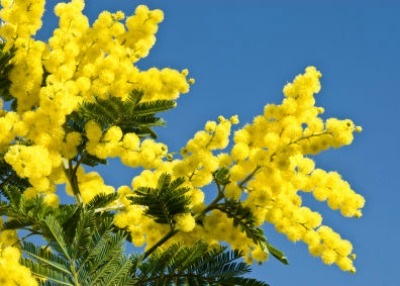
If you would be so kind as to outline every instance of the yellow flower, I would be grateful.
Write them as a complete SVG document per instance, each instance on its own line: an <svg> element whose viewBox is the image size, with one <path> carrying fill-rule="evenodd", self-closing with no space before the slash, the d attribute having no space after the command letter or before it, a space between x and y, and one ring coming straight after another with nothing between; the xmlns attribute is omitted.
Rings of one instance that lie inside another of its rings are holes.
<svg viewBox="0 0 400 286"><path fill-rule="evenodd" d="M86 135L90 141L99 141L102 135L102 131L100 126L95 122L94 121L90 121L86 123L85 126Z"/></svg>
<svg viewBox="0 0 400 286"><path fill-rule="evenodd" d="M46 194L44 198L44 203L49 206L56 208L60 205L60 201L58 196L55 194Z"/></svg>
<svg viewBox="0 0 400 286"><path fill-rule="evenodd" d="M251 253L252 258L257 261L259 262L263 262L268 260L269 254L269 253L265 251L259 246L257 246Z"/></svg>
<svg viewBox="0 0 400 286"><path fill-rule="evenodd" d="M22 265L19 262L21 255L20 251L15 247L5 246L0 243L0 285L19 285L34 286L38 285L29 268Z"/></svg>
<svg viewBox="0 0 400 286"><path fill-rule="evenodd" d="M243 160L247 158L249 154L249 146L246 144L241 142L234 145L231 152L232 152L232 158L235 160Z"/></svg>
<svg viewBox="0 0 400 286"><path fill-rule="evenodd" d="M180 214L176 215L174 219L176 223L177 228L183 232L189 232L193 230L196 224L194 217L189 213L182 213L184 214Z"/></svg>

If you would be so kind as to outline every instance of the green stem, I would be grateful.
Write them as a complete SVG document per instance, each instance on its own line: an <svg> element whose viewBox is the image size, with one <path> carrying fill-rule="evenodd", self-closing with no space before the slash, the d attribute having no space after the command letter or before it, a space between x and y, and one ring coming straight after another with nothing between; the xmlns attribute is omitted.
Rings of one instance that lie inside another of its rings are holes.
<svg viewBox="0 0 400 286"><path fill-rule="evenodd" d="M74 173L76 174L77 171L79 167L84 160L88 155L88 154L85 150L84 152L81 156L79 160L77 162L74 168Z"/></svg>
<svg viewBox="0 0 400 286"><path fill-rule="evenodd" d="M70 261L71 263L71 270L73 274L74 278L74 285L79 286L80 286L80 284L78 278L78 274L75 268L75 259L74 261Z"/></svg>
<svg viewBox="0 0 400 286"><path fill-rule="evenodd" d="M248 175L247 176L242 182L237 185L241 188L243 188L246 183L252 179L255 174L255 173L262 167L258 166L253 170L253 172Z"/></svg>
<svg viewBox="0 0 400 286"><path fill-rule="evenodd" d="M197 213L194 217L196 221L200 219L208 212L212 210L217 208L218 206L219 201L220 201L225 197L223 193L223 190L220 190L219 184L217 184L218 188L218 194L216 198L204 209L201 212Z"/></svg>
<svg viewBox="0 0 400 286"><path fill-rule="evenodd" d="M303 140L309 139L314 137L318 137L324 135L330 135L331 133L327 131L323 131L323 132L311 134L312 135L302 137L294 141L289 143L289 145L298 143Z"/></svg>
<svg viewBox="0 0 400 286"><path fill-rule="evenodd" d="M77 166L73 167L72 163L72 159L68 161L68 166L69 176L68 176L73 193L78 203L80 204L82 203L82 199L80 193L77 177ZM78 166L78 163L77 164Z"/></svg>
<svg viewBox="0 0 400 286"><path fill-rule="evenodd" d="M108 211L119 211L124 209L125 207L124 205L120 204L119 205L107 207L97 208L94 210L94 213L96 213Z"/></svg>
<svg viewBox="0 0 400 286"><path fill-rule="evenodd" d="M154 245L148 250L144 253L144 255L143 259L147 258L151 253L152 253L160 246L172 237L177 233L178 233L178 230L174 229L176 230L171 230L161 239Z"/></svg>
<svg viewBox="0 0 400 286"><path fill-rule="evenodd" d="M22 242L24 241L31 236L36 235L33 233L29 233L29 234L19 239L13 244L10 246L16 246L18 244L22 246Z"/></svg>

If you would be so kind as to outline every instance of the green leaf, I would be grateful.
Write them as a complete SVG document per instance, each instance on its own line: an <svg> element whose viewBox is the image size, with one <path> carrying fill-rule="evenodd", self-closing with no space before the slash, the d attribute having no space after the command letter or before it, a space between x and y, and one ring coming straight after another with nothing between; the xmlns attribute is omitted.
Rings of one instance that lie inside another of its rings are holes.
<svg viewBox="0 0 400 286"><path fill-rule="evenodd" d="M126 239L125 233L121 231L119 232L114 232L114 228L112 218L104 218L102 223L92 228L92 232L90 238L86 244L86 248L78 254L80 254L77 260L79 267L76 272L79 274L79 279L83 285L105 285L119 279L125 281L129 275L131 265L123 253L124 249L123 244Z"/></svg>
<svg viewBox="0 0 400 286"><path fill-rule="evenodd" d="M18 193L14 195L20 194L26 189L31 186L28 179L19 177L13 169L9 164L5 162L4 157L4 152L0 156L0 194L7 198L8 200L13 199L10 197L14 197L12 193Z"/></svg>
<svg viewBox="0 0 400 286"><path fill-rule="evenodd" d="M15 54L15 48L11 48L8 52L4 52L4 48L6 44L4 41L0 42L0 97L4 99L6 101L15 100L12 96L9 91L10 90L11 82L9 78L10 71L12 70L13 66L11 62L11 61Z"/></svg>
<svg viewBox="0 0 400 286"><path fill-rule="evenodd" d="M63 275L56 271L48 267L35 262L29 259L23 258L21 260L21 264L29 268L32 274L39 278L44 279L47 281L39 285L68 285L73 286L76 284L73 284L67 276Z"/></svg>
<svg viewBox="0 0 400 286"><path fill-rule="evenodd" d="M283 252L280 250L271 245L269 242L265 242L265 245L269 253L271 254L278 260L282 263L286 265L290 264Z"/></svg>
<svg viewBox="0 0 400 286"><path fill-rule="evenodd" d="M171 182L171 176L165 173L160 176L158 183L158 187L155 189L145 187L141 187L135 190L135 196L129 198L132 202L134 204L142 205L147 207L145 214L154 218L156 222L164 224L170 224L172 228L174 216L181 213L186 213L190 211L189 204L190 206L190 197L186 195L190 189L186 187L179 188L184 183L184 178L179 178Z"/></svg>
<svg viewBox="0 0 400 286"><path fill-rule="evenodd" d="M40 195L28 200L23 197L17 188L16 192L13 187L6 187L5 191L10 199L10 203L2 202L0 209L0 213L9 217L14 218L4 223L3 229L16 229L25 228L29 226L35 232L39 231L43 225L43 219L46 215L51 213L56 210L44 204L44 198Z"/></svg>
<svg viewBox="0 0 400 286"><path fill-rule="evenodd" d="M99 208L103 208L107 206L113 202L118 198L119 194L116 192L109 194L101 193L95 196L86 206L87 210L94 210Z"/></svg>
<svg viewBox="0 0 400 286"><path fill-rule="evenodd" d="M102 159L90 154L86 153L85 154L82 160L81 159L81 164L83 164L87 165L91 167L94 167L100 164L103 165L107 165L108 163L106 159ZM78 148L78 152L81 149L83 149L83 145L81 148Z"/></svg>
<svg viewBox="0 0 400 286"><path fill-rule="evenodd" d="M133 90L126 100L111 96L106 99L96 97L93 102L86 102L80 105L78 109L67 116L66 122L64 126L66 133L73 132L78 132L83 135L81 144L77 147L78 151L78 155L72 160L93 167L102 164L107 164L106 160L89 154L85 151L88 140L85 136L85 124L89 121L93 121L99 124L104 135L111 126L118 126L122 130L123 134L130 133L136 133L140 138L149 137L156 138L157 134L153 131L152 127L159 126L165 126L165 121L157 116L156 118L156 113L169 110L175 107L176 102L168 100L160 100L150 101L142 103L140 102L143 97L143 92L138 90Z"/></svg>
<svg viewBox="0 0 400 286"><path fill-rule="evenodd" d="M169 100L158 100L154 101L151 101L143 103L137 104L134 110L136 116L149 116L156 114L156 113L166 111L175 107L176 105L177 104L173 101Z"/></svg>
<svg viewBox="0 0 400 286"><path fill-rule="evenodd" d="M84 126L88 121L92 120L98 123L102 128L104 133L112 126L116 126L120 127L124 134L131 132L135 133L140 137L150 136L155 137L156 135L151 127L165 125L165 121L155 116L156 113L166 111L175 107L176 102L168 100L158 100L139 103L143 96L143 92L138 90L134 90L127 99L123 101L119 98L110 96L107 99L95 98L93 102L87 102L82 104L79 109L68 116L65 128L69 131L76 131L84 134Z"/></svg>
<svg viewBox="0 0 400 286"><path fill-rule="evenodd" d="M67 259L71 260L67 246L65 242L64 237L63 230L60 224L57 220L53 215L48 215L44 220L48 228L51 233L54 240L52 244L53 247L58 246L60 250L61 249L63 254Z"/></svg>
<svg viewBox="0 0 400 286"><path fill-rule="evenodd" d="M239 228L241 231L246 233L247 237L253 240L257 244L266 241L265 236L262 229L255 226L255 220L254 216L249 208L242 205L240 201L227 200L223 203L219 205L215 208L226 214L228 218L232 218L234 226Z"/></svg>
<svg viewBox="0 0 400 286"><path fill-rule="evenodd" d="M215 171L213 174L214 181L219 185L225 186L226 185L230 183L229 177L229 169L223 167Z"/></svg>
<svg viewBox="0 0 400 286"><path fill-rule="evenodd" d="M36 260L40 264L59 272L69 275L73 275L66 265L68 265L68 261L67 261L61 257L54 254L49 250L45 250L44 248L36 246L33 243L24 241L22 244L22 252L32 258Z"/></svg>
<svg viewBox="0 0 400 286"><path fill-rule="evenodd" d="M238 285L261 286L269 286L266 283L249 278L239 277L250 272L250 266L242 262L237 262L242 256L238 251L227 251L222 247L209 249L207 243L199 242L191 246L187 246L179 244L174 244L163 252L159 251L154 253L136 269L136 278L135 285Z"/></svg>

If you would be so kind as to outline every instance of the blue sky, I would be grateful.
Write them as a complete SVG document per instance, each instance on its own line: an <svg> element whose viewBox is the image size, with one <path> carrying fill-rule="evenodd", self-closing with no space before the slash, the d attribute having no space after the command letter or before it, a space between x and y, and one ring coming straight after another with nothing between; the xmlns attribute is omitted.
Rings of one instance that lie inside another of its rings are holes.
<svg viewBox="0 0 400 286"><path fill-rule="evenodd" d="M363 127L364 131L357 135L352 145L341 149L327 151L316 158L317 166L329 170L339 171L355 190L366 197L367 202L362 219L347 219L330 210L323 204L317 204L306 198L305 202L324 213L324 223L332 226L346 238L352 240L357 256L357 274L342 273L336 266L325 266L320 260L309 255L306 247L303 243L294 244L268 226L265 231L271 243L284 251L290 262L289 267L272 260L261 266L254 266L253 276L277 286L303 285L308 286L324 285L363 286L398 286L400 226L400 188L398 171L400 130L397 116L400 112L400 96L399 92L400 74L400 36L400 1L328 1L206 0L198 1L184 0L152 1L112 0L88 0L85 11L93 20L101 10L122 10L128 14L132 13L138 4L146 4L151 8L161 8L165 13L165 19L159 30L156 44L148 57L139 63L140 68L158 67L187 68L196 81L189 94L182 96L178 102L178 107L164 116L168 123L167 128L157 130L162 141L168 144L171 150L178 150L208 119L214 119L221 114L227 116L238 114L243 124L251 121L254 116L261 113L265 103L279 103L282 98L282 87L309 65L315 65L322 73L322 91L317 96L317 105L325 107L327 117L350 118ZM132 177L132 170L123 169L117 164L113 163L105 174L106 183L116 185L129 184ZM57 1L49 1L48 11L40 37L47 37L55 22L51 6Z"/></svg>

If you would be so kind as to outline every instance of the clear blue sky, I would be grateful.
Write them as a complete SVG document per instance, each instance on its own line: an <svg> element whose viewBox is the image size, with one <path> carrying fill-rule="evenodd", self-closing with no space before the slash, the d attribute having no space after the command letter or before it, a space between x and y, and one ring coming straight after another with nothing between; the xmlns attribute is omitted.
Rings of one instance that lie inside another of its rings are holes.
<svg viewBox="0 0 400 286"><path fill-rule="evenodd" d="M199 1L181 0L136 1L130 0L88 0L85 11L93 20L101 10L133 12L136 5L145 3L151 8L161 8L165 13L165 20L161 25L155 46L148 57L138 64L144 69L154 66L159 67L188 68L196 83L189 94L180 98L177 108L165 116L168 122L168 128L158 131L161 140L169 145L171 150L178 150L208 119L214 119L221 114L228 116L239 114L242 123L250 122L255 115L260 113L267 102L278 103L282 97L282 87L308 65L314 65L323 73L321 93L317 97L317 104L326 108L326 116L352 119L364 129L351 146L326 152L316 158L317 166L325 169L338 171L350 182L354 189L366 197L367 202L362 219L347 219L319 204L306 201L323 212L325 223L332 226L353 243L357 254L357 274L342 273L336 266L325 266L319 259L310 256L304 243L293 244L269 227L265 227L270 242L285 251L290 263L289 267L282 265L273 260L261 266L255 266L252 275L275 286L338 286L399 286L400 228L400 184L398 167L400 134L399 130L400 96L399 92L400 76L400 1L331 1L203 0ZM105 174L106 183L115 185L129 184L133 173L113 164ZM44 29L39 36L46 37L54 25L51 6L57 1L50 1Z"/></svg>

